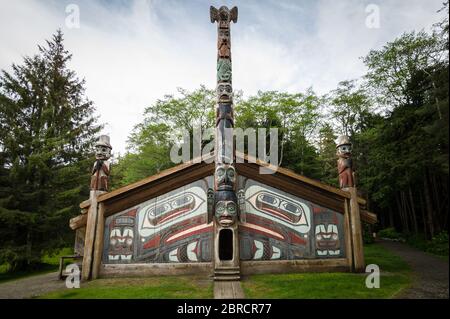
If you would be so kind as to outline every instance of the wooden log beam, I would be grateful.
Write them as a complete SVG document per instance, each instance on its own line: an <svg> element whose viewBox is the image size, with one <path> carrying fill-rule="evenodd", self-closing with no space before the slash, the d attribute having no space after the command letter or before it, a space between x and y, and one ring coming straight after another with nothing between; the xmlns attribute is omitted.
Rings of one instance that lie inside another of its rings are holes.
<svg viewBox="0 0 450 319"><path fill-rule="evenodd" d="M92 279L97 279L99 276L100 269L102 258L103 252L104 238L105 216L104 218L105 207L104 203L98 203L98 211L96 231L95 237L94 250L93 258L92 275Z"/></svg>
<svg viewBox="0 0 450 319"><path fill-rule="evenodd" d="M91 190L90 195L91 205L89 206L89 210L87 214L86 230L85 239L85 243L83 256L82 271L82 280L89 280L91 276L92 272L92 265L94 249L96 230L98 214L98 210L97 199L100 194L105 193L101 191Z"/></svg>
<svg viewBox="0 0 450 319"><path fill-rule="evenodd" d="M353 262L355 272L364 272L365 270L364 254L363 250L362 227L360 218L360 214L359 205L357 201L357 192L355 187L348 187L348 191L350 192L352 196L350 200L350 219L352 240Z"/></svg>
<svg viewBox="0 0 450 319"><path fill-rule="evenodd" d="M83 227L86 225L87 219L88 214L82 214L70 219L69 224L70 228L73 230Z"/></svg>

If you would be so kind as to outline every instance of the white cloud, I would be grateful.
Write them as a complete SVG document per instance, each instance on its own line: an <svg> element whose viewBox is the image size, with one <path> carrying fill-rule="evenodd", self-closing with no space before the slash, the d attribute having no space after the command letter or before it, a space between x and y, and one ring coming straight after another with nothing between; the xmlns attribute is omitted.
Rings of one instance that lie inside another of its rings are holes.
<svg viewBox="0 0 450 319"><path fill-rule="evenodd" d="M0 0L0 68L10 70L11 63L21 63L22 56L36 53L36 45L44 43L59 26L65 34L66 47L73 55L71 66L79 76L86 79L87 95L95 104L101 122L108 122L104 133L110 133L114 151L124 152L127 137L133 126L141 121L144 108L166 94L174 93L177 87L196 89L201 83L211 87L215 86L216 27L209 22L209 1L143 1L117 2L74 0L69 2L28 0L14 1ZM226 5L239 7L239 22L232 26L233 82L235 89L242 89L246 95L255 93L259 90L283 90L292 92L312 86L321 94L333 89L339 81L357 77L364 73L364 67L359 57L364 55L372 48L377 48L405 31L430 27L439 18L436 12L441 6L441 0L426 1L414 0L371 1L381 7L381 29L367 29L364 24L366 14L364 10L369 1L259 1L242 1L225 1ZM79 4L80 9L81 29L67 29L64 24L65 5L71 3ZM223 1L212 1L215 6L223 5Z"/></svg>

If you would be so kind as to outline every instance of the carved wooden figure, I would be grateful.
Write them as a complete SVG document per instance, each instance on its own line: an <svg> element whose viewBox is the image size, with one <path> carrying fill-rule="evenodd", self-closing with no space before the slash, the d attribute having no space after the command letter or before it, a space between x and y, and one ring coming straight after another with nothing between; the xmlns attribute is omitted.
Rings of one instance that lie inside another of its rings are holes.
<svg viewBox="0 0 450 319"><path fill-rule="evenodd" d="M339 136L337 143L337 153L338 159L337 164L338 168L339 180L340 188L354 187L354 181L352 161L351 154L352 148L352 144L347 136L341 135L343 136Z"/></svg>
<svg viewBox="0 0 450 319"><path fill-rule="evenodd" d="M112 148L110 144L109 136L101 135L95 146L95 150L96 162L95 162L92 170L91 177L90 189L93 190L108 191L109 185L110 164L108 160L111 156L111 152Z"/></svg>

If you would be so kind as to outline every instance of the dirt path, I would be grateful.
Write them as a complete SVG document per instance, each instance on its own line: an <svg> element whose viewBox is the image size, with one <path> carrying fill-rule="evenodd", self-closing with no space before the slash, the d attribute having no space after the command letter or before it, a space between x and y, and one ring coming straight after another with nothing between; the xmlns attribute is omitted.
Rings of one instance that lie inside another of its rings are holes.
<svg viewBox="0 0 450 319"><path fill-rule="evenodd" d="M405 290L404 292L397 296L397 298L414 299L428 299L449 298L449 265L448 261L443 260L399 242L383 241L379 243L405 260L411 267L415 274L414 281L412 287Z"/></svg>
<svg viewBox="0 0 450 319"><path fill-rule="evenodd" d="M45 274L33 276L4 283L0 283L0 299L21 299L30 298L38 296L57 290L61 289L65 287L65 281L57 280L58 272L53 272Z"/></svg>

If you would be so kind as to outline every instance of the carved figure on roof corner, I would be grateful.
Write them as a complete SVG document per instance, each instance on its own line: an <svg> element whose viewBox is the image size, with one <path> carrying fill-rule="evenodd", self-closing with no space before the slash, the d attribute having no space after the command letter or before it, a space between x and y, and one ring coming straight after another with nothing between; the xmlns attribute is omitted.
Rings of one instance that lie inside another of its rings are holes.
<svg viewBox="0 0 450 319"><path fill-rule="evenodd" d="M108 160L111 156L112 147L110 144L110 140L109 136L105 135L101 135L95 145L95 154L96 160L93 167L91 174L90 190L108 191L109 187L110 164Z"/></svg>
<svg viewBox="0 0 450 319"><path fill-rule="evenodd" d="M352 148L352 144L347 136L342 135L338 137L337 144L337 148L336 146L337 152L338 160L337 162L340 188L354 187L354 178L352 160L351 156Z"/></svg>

